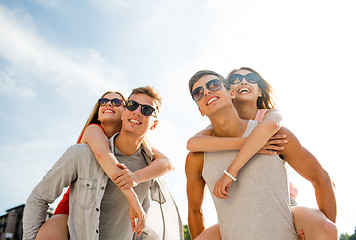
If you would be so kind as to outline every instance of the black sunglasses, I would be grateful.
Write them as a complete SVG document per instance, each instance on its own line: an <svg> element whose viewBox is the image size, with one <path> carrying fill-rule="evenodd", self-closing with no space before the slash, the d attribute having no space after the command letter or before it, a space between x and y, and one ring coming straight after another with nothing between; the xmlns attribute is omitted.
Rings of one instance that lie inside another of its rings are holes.
<svg viewBox="0 0 356 240"><path fill-rule="evenodd" d="M104 98L102 98L98 100L99 107L100 106L104 106L108 103L110 102L113 107L118 107L122 105L123 104L123 100L121 99L116 98L112 99Z"/></svg>
<svg viewBox="0 0 356 240"><path fill-rule="evenodd" d="M231 75L229 79L229 82L232 84L238 84L242 81L244 77L246 81L252 84L253 84L257 83L260 79L259 75L255 73L248 73L247 75L235 74Z"/></svg>
<svg viewBox="0 0 356 240"><path fill-rule="evenodd" d="M218 79L213 79L206 83L205 86L208 90L213 91L217 91L221 89L222 85L221 81ZM203 86L199 86L193 90L191 94L194 101L198 101L203 97L204 93L204 88Z"/></svg>
<svg viewBox="0 0 356 240"><path fill-rule="evenodd" d="M151 116L154 111L156 111L157 110L153 107L149 105L147 105L141 104L133 100L128 100L126 103L126 108L130 111L135 111L140 105L141 107L141 113L145 116Z"/></svg>

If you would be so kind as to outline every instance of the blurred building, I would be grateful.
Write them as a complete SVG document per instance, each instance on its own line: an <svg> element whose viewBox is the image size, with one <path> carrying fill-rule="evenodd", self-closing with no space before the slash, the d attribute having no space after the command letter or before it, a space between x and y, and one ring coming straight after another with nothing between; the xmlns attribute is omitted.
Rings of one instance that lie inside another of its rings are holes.
<svg viewBox="0 0 356 240"><path fill-rule="evenodd" d="M16 207L7 210L5 215L0 216L0 240L21 240L22 238L23 233L22 222L23 212L25 205L26 204L23 204ZM53 209L49 208L47 212L46 220L50 218L53 214Z"/></svg>

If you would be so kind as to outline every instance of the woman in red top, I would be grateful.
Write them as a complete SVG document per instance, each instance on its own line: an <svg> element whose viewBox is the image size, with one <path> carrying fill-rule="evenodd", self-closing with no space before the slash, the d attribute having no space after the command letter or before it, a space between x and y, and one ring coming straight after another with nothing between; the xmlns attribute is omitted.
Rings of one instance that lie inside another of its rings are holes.
<svg viewBox="0 0 356 240"><path fill-rule="evenodd" d="M148 166L138 171L132 172L123 165L119 164L109 148L109 138L121 130L121 115L125 99L120 92L108 92L103 94L96 104L79 137L77 143L87 143L90 147L99 163L104 171L108 176L124 193L130 203L130 219L138 218L137 224L133 221L132 230L140 233L144 226L146 215L132 188L142 182L161 176L169 171L173 169L171 161L156 149L150 146L154 154L154 161ZM68 189L56 209L53 217L46 221L37 234L36 239L69 239L67 224L69 209L69 195L70 189Z"/></svg>
<svg viewBox="0 0 356 240"><path fill-rule="evenodd" d="M247 139L241 138L224 138L211 136L212 130L212 125L198 133L188 141L187 147L189 151L194 152L233 150L241 150L230 166L235 163L240 169L249 159L248 154L262 153L267 154L274 154L283 148L281 144L286 143L284 139L285 136L277 135L271 138L280 128L282 118L276 109L274 109L274 102L272 89L268 83L255 71L250 68L245 67L231 71L227 78L230 82L235 94L234 105L241 118L249 120L254 119L258 121L262 121L253 131ZM304 239L304 234L307 239L324 239L322 240L330 239L337 240L337 232L334 214L330 214L329 219L320 210L297 206L292 208L294 223L300 239ZM214 196L221 198L227 198L223 194L231 179L224 174L220 180L216 183L214 190ZM196 239L210 239L214 240L221 239L220 234L219 225L217 224L202 232ZM259 143L261 149L256 148ZM257 136L255 140L252 135ZM194 90L192 94L194 97ZM199 91L197 95L199 98ZM244 155L242 158L242 151Z"/></svg>

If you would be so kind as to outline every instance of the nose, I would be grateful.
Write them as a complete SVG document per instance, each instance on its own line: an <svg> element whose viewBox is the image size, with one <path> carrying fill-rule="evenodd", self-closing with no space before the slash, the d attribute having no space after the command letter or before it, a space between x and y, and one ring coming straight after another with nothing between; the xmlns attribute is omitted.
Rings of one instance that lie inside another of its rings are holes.
<svg viewBox="0 0 356 240"><path fill-rule="evenodd" d="M244 76L243 79L240 83L241 85L245 84L246 85L248 83L245 78Z"/></svg>
<svg viewBox="0 0 356 240"><path fill-rule="evenodd" d="M132 112L140 115L141 115L141 105L140 105Z"/></svg>
<svg viewBox="0 0 356 240"><path fill-rule="evenodd" d="M203 86L204 91L204 95L207 96L207 93L211 93L211 89L210 91L206 86Z"/></svg>
<svg viewBox="0 0 356 240"><path fill-rule="evenodd" d="M111 101L109 101L104 105L107 106L108 105L112 107L113 106Z"/></svg>

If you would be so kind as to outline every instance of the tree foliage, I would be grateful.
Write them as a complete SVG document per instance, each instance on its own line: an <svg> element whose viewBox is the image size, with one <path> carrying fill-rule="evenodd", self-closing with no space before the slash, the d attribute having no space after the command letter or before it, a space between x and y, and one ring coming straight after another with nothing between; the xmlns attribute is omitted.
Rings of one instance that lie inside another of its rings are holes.
<svg viewBox="0 0 356 240"><path fill-rule="evenodd" d="M355 233L350 236L350 235L346 233L347 234L342 233L339 238L339 240L356 240L356 227L355 229Z"/></svg>
<svg viewBox="0 0 356 240"><path fill-rule="evenodd" d="M191 240L191 237L189 231L188 225L184 225L183 227L184 233L184 240Z"/></svg>

